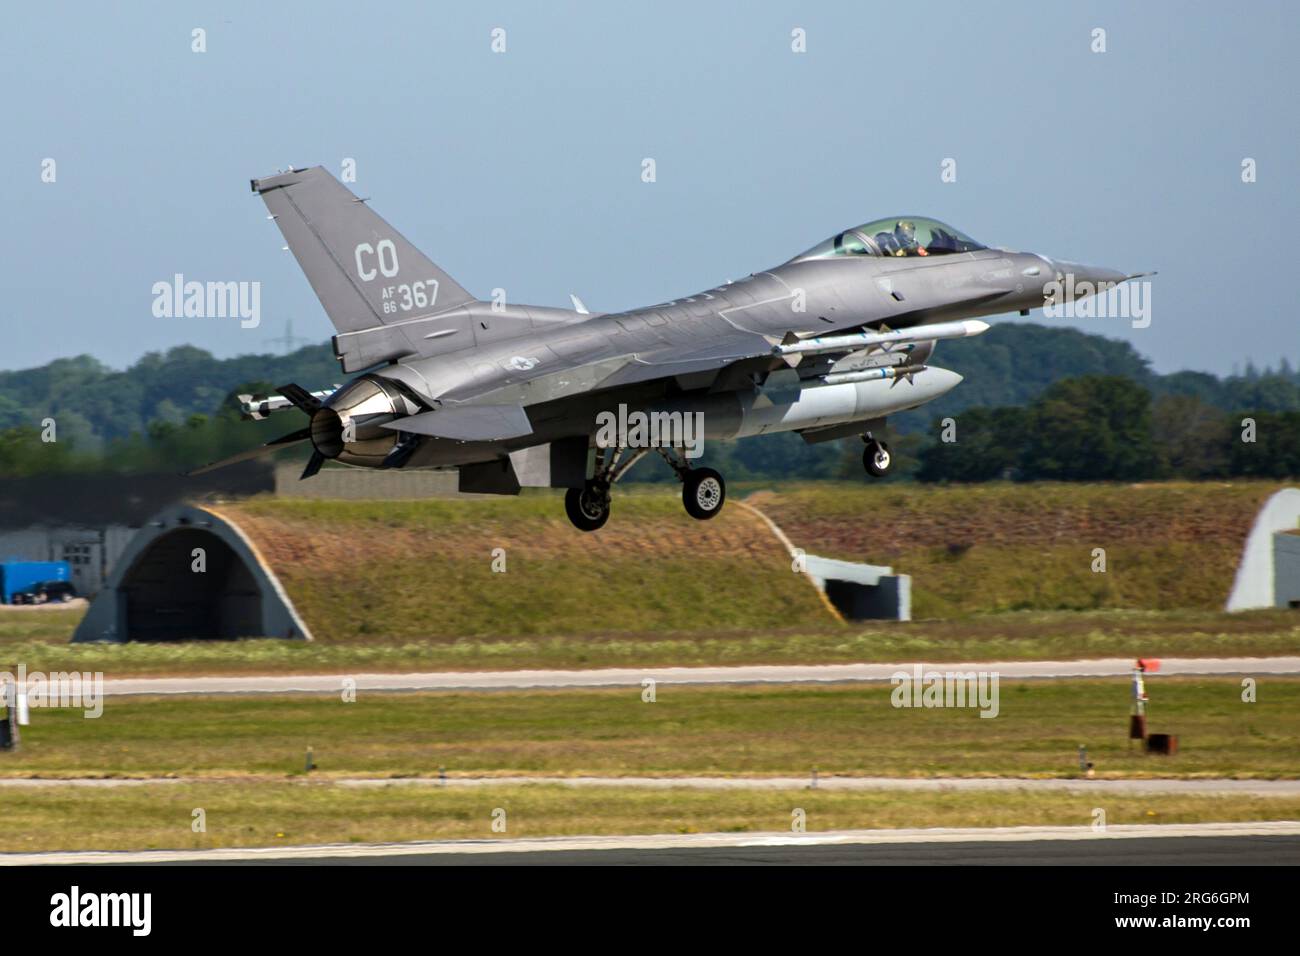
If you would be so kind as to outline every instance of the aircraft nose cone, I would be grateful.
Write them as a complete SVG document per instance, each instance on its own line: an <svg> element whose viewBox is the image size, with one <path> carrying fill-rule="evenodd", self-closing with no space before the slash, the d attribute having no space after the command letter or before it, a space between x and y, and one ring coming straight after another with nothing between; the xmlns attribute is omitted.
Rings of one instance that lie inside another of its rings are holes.
<svg viewBox="0 0 1300 956"><path fill-rule="evenodd" d="M1127 273L1106 267L1058 260L1053 260L1057 272L1061 274L1064 282L1064 276L1073 275L1075 283L1086 281L1094 284L1103 283L1120 283L1129 277Z"/></svg>
<svg viewBox="0 0 1300 956"><path fill-rule="evenodd" d="M1059 260L1047 259L1053 268L1052 274L1046 277L1043 292L1045 302L1064 303L1095 294L1127 280L1131 276L1124 272L1106 267Z"/></svg>

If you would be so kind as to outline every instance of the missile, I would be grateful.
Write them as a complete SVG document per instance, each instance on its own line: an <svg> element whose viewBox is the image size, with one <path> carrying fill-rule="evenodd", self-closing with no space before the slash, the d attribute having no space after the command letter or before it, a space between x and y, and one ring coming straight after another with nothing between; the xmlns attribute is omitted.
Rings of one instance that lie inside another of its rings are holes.
<svg viewBox="0 0 1300 956"><path fill-rule="evenodd" d="M848 384L881 379L896 379L911 376L925 370L928 366L922 365L897 365L830 373L824 376L819 380L819 384L829 385Z"/></svg>
<svg viewBox="0 0 1300 956"><path fill-rule="evenodd" d="M799 339L792 333L788 333L785 339L773 345L772 354L783 357L796 357L789 364L797 364L801 355L852 351L901 343L967 337L981 334L989 328L988 323L978 320L962 320L882 332L868 331L846 334Z"/></svg>
<svg viewBox="0 0 1300 956"><path fill-rule="evenodd" d="M263 420L273 412L293 406L291 401L283 396L268 396L248 394L239 394L237 398L240 406L241 416L244 420ZM340 387L336 385L331 388L309 393L322 402Z"/></svg>

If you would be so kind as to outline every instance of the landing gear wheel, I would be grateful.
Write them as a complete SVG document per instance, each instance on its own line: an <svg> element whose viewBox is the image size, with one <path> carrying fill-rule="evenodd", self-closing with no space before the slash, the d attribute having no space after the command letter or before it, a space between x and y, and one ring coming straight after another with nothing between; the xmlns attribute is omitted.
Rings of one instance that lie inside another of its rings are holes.
<svg viewBox="0 0 1300 956"><path fill-rule="evenodd" d="M583 488L570 488L565 494L565 507L567 515L574 526L585 532L595 531L604 526L610 515L610 499L608 487L602 483L587 481Z"/></svg>
<svg viewBox="0 0 1300 956"><path fill-rule="evenodd" d="M883 477L889 472L892 462L892 457L887 444L876 440L871 440L867 444L863 457L864 467L868 474L874 477Z"/></svg>
<svg viewBox="0 0 1300 956"><path fill-rule="evenodd" d="M725 501L725 483L720 473L710 468L690 469L683 477L683 503L688 514L698 520L711 519L719 513Z"/></svg>

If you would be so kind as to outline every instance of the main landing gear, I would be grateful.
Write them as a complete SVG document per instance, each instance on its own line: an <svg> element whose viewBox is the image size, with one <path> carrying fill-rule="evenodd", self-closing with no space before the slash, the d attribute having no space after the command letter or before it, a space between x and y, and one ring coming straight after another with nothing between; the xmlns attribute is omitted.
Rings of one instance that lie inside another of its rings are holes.
<svg viewBox="0 0 1300 956"><path fill-rule="evenodd" d="M582 488L569 488L565 496L565 507L567 516L573 525L582 531L596 531L608 521L611 503L610 489L607 483L589 479Z"/></svg>
<svg viewBox="0 0 1300 956"><path fill-rule="evenodd" d="M874 438L870 432L862 436L866 446L863 456L863 462L866 472L873 477L883 477L887 475L892 464L892 457L888 445L884 442Z"/></svg>
<svg viewBox="0 0 1300 956"><path fill-rule="evenodd" d="M593 477L580 488L571 488L566 492L565 501L566 514L575 527L583 531L594 531L604 526L610 515L612 486L651 449L639 449L629 452L625 449L598 449ZM672 468L682 483L682 500L687 514L698 520L709 520L721 512L726 496L725 482L721 474L711 468L692 468L687 465L685 456L674 449L658 448L658 452Z"/></svg>

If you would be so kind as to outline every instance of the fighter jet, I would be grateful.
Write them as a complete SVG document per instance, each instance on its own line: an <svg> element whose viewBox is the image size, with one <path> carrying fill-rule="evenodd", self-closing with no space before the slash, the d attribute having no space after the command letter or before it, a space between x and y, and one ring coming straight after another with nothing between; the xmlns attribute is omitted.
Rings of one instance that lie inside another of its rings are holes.
<svg viewBox="0 0 1300 956"><path fill-rule="evenodd" d="M955 388L962 376L931 364L937 340L979 335L989 327L979 317L1034 308L1101 291L1133 275L985 246L943 222L916 216L891 217L844 230L780 265L679 299L612 314L590 312L573 296L573 310L476 299L321 166L251 180L334 326L333 349L343 371L357 376L340 386L311 392L296 383L280 387L275 396L240 396L245 416L257 419L295 407L309 418L306 427L193 473L308 442L312 450L302 478L314 476L327 460L363 467L455 469L463 492L517 494L523 486L565 488L565 513L578 529L594 532L610 518L612 488L642 457L657 453L681 480L684 509L695 519L710 519L722 510L727 490L719 472L692 464L699 440L727 440L793 429L809 444L861 435L867 475L888 475L893 458L883 436L887 416L930 402Z"/></svg>

